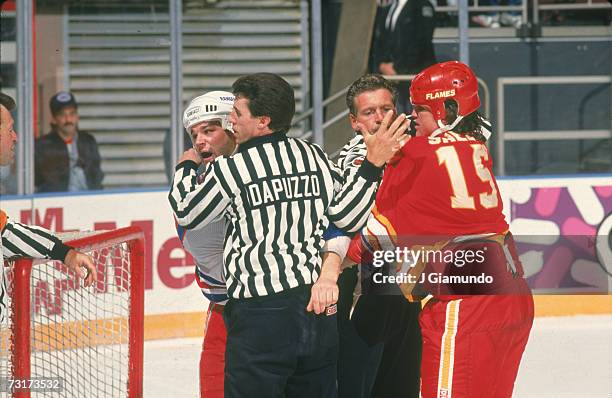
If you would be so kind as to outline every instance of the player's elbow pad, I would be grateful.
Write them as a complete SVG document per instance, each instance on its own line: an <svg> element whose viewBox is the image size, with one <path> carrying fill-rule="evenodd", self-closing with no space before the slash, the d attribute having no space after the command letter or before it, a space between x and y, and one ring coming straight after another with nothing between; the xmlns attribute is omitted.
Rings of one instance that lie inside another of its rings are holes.
<svg viewBox="0 0 612 398"><path fill-rule="evenodd" d="M360 264L362 260L362 252L361 235L357 233L350 242L348 250L346 256L355 263Z"/></svg>
<svg viewBox="0 0 612 398"><path fill-rule="evenodd" d="M342 260L345 257L350 244L351 240L348 236L337 236L326 241L323 247L322 252L333 252L337 254Z"/></svg>

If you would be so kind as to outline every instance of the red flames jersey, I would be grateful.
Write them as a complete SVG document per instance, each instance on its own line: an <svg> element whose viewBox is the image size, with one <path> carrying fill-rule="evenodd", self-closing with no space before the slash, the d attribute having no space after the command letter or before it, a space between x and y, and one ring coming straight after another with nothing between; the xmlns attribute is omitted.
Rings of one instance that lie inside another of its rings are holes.
<svg viewBox="0 0 612 398"><path fill-rule="evenodd" d="M388 231L392 235L400 236L413 235L440 235L451 236L486 233L503 233L509 229L502 213L503 205L497 184L492 172L492 161L485 145L471 137L450 132L446 132L434 137L414 137L403 147L398 161L387 166L376 200L376 208L372 216L379 218L381 214L385 220L379 220L395 231Z"/></svg>

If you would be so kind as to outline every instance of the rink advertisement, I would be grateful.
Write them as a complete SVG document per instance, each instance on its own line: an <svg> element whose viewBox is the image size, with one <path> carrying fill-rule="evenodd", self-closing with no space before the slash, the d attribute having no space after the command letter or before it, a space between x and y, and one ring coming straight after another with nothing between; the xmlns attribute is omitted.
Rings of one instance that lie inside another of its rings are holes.
<svg viewBox="0 0 612 398"><path fill-rule="evenodd" d="M202 333L204 311L208 304L194 281L194 265L192 257L184 251L177 234L165 191L151 191L149 192L115 193L93 193L74 195L38 195L30 200L2 200L2 208L11 218L24 223L40 225L53 231L62 232L96 230L106 230L133 225L140 227L145 233L145 313L147 317L145 324L145 338L176 337L198 335ZM59 284L60 288L48 292L52 297L47 303L61 302L63 284ZM54 307L38 309L50 313L62 310Z"/></svg>
<svg viewBox="0 0 612 398"><path fill-rule="evenodd" d="M536 293L609 293L612 285L612 253L611 249L612 217L612 178L599 178L545 179L521 180L500 180L500 189L504 197L504 206L507 218L510 222L510 229L514 235L529 284Z"/></svg>
<svg viewBox="0 0 612 398"><path fill-rule="evenodd" d="M509 179L499 181L506 215L519 247L529 284L538 293L585 293L609 289L612 258L610 239L612 227L612 176L579 178ZM32 223L60 232L79 230L104 230L133 225L139 226L145 233L145 312L147 316L148 337L162 337L196 335L201 333L203 314L208 305L194 280L193 258L183 250L177 234L165 191L145 191L147 192L93 193L74 195L37 195L30 199L3 199L2 207L11 218L26 223ZM154 333L152 329L159 329L159 333ZM533 236L541 237L535 242Z"/></svg>

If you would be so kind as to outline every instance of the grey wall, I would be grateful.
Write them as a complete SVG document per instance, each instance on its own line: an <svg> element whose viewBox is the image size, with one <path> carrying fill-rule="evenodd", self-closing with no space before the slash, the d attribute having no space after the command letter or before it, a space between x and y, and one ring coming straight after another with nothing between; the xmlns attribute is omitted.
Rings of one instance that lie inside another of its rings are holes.
<svg viewBox="0 0 612 398"><path fill-rule="evenodd" d="M595 39L582 41L569 40L563 41L522 42L517 40L502 42L474 43L470 44L470 60L472 68L488 85L491 95L491 117L495 128L497 124L496 103L498 78L515 76L610 75L612 68L611 60L612 48L610 40ZM515 86L506 88L505 124L506 130L611 129L611 93L609 84L591 84L587 85L563 85ZM510 174L586 172L612 171L612 157L610 140L568 140L570 141L514 142L507 145L506 166ZM439 61L458 58L458 44L436 43L436 50ZM492 141L493 148L497 141Z"/></svg>

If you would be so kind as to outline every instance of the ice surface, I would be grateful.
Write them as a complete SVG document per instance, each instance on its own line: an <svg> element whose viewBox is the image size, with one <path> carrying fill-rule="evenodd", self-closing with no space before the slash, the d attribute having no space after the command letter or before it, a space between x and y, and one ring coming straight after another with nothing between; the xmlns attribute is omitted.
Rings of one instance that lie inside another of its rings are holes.
<svg viewBox="0 0 612 398"><path fill-rule="evenodd" d="M536 318L530 338L521 366L515 389L514 398L608 398L612 397L612 316L588 316ZM151 341L145 343L144 396L150 398L174 396L181 397L198 397L198 365L202 338L185 339Z"/></svg>

